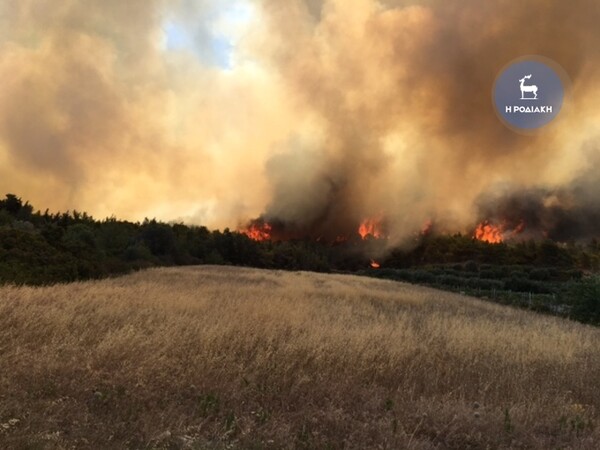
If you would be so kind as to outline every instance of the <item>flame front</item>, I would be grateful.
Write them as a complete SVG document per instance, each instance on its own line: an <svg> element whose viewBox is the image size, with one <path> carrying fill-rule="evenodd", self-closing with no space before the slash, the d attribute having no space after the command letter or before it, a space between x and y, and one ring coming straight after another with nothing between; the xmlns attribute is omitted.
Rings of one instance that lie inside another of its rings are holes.
<svg viewBox="0 0 600 450"><path fill-rule="evenodd" d="M502 243L504 239L503 234L501 227L489 223L488 221L483 222L476 228L474 236L476 239L484 242L496 244L498 243Z"/></svg>
<svg viewBox="0 0 600 450"><path fill-rule="evenodd" d="M371 260L370 266L375 269L377 269L381 267L381 264L375 261L376 260Z"/></svg>
<svg viewBox="0 0 600 450"><path fill-rule="evenodd" d="M420 233L421 236L427 236L431 234L433 227L433 221L430 219L428 219L423 225L421 228Z"/></svg>
<svg viewBox="0 0 600 450"><path fill-rule="evenodd" d="M251 239L255 241L261 242L266 241L271 239L272 226L266 222L254 222L248 226L245 230L242 230L242 233L249 237Z"/></svg>
<svg viewBox="0 0 600 450"><path fill-rule="evenodd" d="M385 236L382 229L382 224L380 219L365 219L360 225L358 229L358 233L364 241L370 236L373 238L378 239L384 238Z"/></svg>

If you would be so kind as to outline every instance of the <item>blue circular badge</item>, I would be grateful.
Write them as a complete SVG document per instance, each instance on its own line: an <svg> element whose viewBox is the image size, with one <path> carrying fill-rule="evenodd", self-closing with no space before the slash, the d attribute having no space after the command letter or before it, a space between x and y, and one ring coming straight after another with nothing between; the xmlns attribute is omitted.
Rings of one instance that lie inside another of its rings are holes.
<svg viewBox="0 0 600 450"><path fill-rule="evenodd" d="M557 117L561 110L565 96L565 85L558 66L535 57L528 57L509 64L499 75L496 80L493 91L493 99L498 117L510 128L516 131L531 131L547 125Z"/></svg>

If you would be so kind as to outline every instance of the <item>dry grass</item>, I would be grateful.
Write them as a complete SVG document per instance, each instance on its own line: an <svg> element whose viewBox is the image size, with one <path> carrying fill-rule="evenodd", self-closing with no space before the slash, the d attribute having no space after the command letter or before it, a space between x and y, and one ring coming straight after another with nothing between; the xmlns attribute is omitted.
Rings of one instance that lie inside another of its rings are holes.
<svg viewBox="0 0 600 450"><path fill-rule="evenodd" d="M596 423L600 399L600 330L558 319L545 317L443 292L396 283L349 276L275 272L221 267L151 270L116 279L39 288L0 286L0 448L362 448L599 448L600 436Z"/></svg>

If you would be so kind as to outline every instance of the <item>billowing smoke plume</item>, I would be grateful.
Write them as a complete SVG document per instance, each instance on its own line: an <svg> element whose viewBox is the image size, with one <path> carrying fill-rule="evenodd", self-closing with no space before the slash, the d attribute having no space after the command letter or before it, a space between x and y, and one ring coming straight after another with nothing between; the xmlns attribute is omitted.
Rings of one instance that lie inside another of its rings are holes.
<svg viewBox="0 0 600 450"><path fill-rule="evenodd" d="M502 228L506 236L521 239L536 239L547 238L561 242L585 241L600 236L600 196L597 191L600 184L600 173L597 169L600 163L600 154L596 153L588 161L588 168L580 173L576 178L567 185L552 187L530 187L520 188L509 185L498 187L496 191L481 195L479 207L483 217Z"/></svg>
<svg viewBox="0 0 600 450"><path fill-rule="evenodd" d="M481 220L523 224L562 240L593 235L600 204L595 172L589 168L600 152L600 133L595 125L600 117L600 6L596 0L532 0L528 1L364 0L234 0L230 2L181 0L77 1L46 2L33 0L0 6L0 171L0 190L16 192L37 204L88 210L97 215L114 214L140 220L145 215L235 227L259 216L291 235L333 239L353 233L365 218L382 217L391 244L402 243L432 220L441 231L470 231ZM562 65L573 82L570 99L559 119L535 136L521 136L505 128L495 116L491 101L492 83L503 66L515 58L532 54L547 56ZM181 29L185 29L192 45L175 45Z"/></svg>

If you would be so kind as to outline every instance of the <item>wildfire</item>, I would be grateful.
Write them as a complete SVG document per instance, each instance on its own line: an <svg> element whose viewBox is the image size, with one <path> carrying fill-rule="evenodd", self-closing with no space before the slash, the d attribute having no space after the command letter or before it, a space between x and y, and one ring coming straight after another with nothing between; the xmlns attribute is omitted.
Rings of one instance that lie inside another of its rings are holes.
<svg viewBox="0 0 600 450"><path fill-rule="evenodd" d="M427 236L430 234L431 234L433 227L433 221L431 220L427 220L423 225L421 228L420 233L421 236Z"/></svg>
<svg viewBox="0 0 600 450"><path fill-rule="evenodd" d="M373 269L377 269L381 267L380 263L377 262L373 260L372 259L370 265Z"/></svg>
<svg viewBox="0 0 600 450"><path fill-rule="evenodd" d="M260 241L258 242L266 241L271 239L272 226L266 222L255 222L251 224L244 230L241 232L254 241Z"/></svg>
<svg viewBox="0 0 600 450"><path fill-rule="evenodd" d="M513 234L520 234L524 231L526 227L525 222L521 220L517 226L513 231Z"/></svg>
<svg viewBox="0 0 600 450"><path fill-rule="evenodd" d="M474 236L477 239L484 242L497 244L498 243L502 243L504 239L503 232L501 227L491 224L488 221L483 222L476 228Z"/></svg>
<svg viewBox="0 0 600 450"><path fill-rule="evenodd" d="M371 238L380 239L385 237L382 228L382 224L380 219L365 219L360 225L358 229L358 233L364 241L369 236L373 237Z"/></svg>

